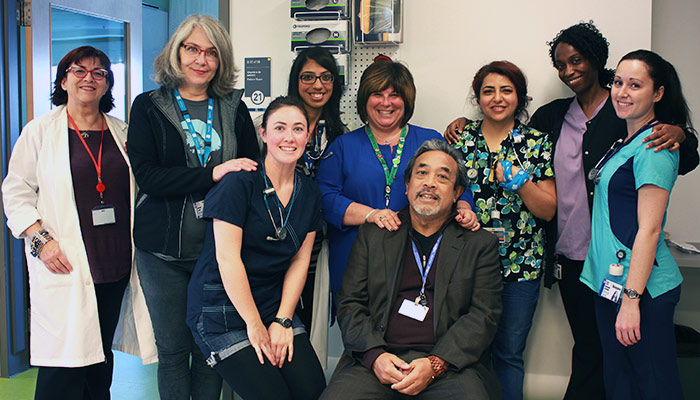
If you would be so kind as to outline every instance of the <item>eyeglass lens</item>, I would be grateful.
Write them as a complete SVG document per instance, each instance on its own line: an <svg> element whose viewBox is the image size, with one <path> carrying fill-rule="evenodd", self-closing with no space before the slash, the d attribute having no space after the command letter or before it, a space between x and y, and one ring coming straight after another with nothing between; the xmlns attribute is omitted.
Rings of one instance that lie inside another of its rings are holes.
<svg viewBox="0 0 700 400"><path fill-rule="evenodd" d="M300 75L300 80L304 83L315 83L316 79L320 79L322 83L330 83L334 81L334 75L329 73L327 74L323 74L318 76L313 74L304 74Z"/></svg>
<svg viewBox="0 0 700 400"><path fill-rule="evenodd" d="M182 46L186 54L192 57L196 57L200 55L198 54L204 53L206 58L211 59L209 60L214 60L218 59L218 51L214 48L205 49L201 49L197 46L193 44L187 44L183 43Z"/></svg>
<svg viewBox="0 0 700 400"><path fill-rule="evenodd" d="M78 67L71 67L67 70L74 72L73 73L76 77L80 79L84 78L90 72L95 80L102 80L106 78L109 73L107 70L101 69L97 69L89 70Z"/></svg>

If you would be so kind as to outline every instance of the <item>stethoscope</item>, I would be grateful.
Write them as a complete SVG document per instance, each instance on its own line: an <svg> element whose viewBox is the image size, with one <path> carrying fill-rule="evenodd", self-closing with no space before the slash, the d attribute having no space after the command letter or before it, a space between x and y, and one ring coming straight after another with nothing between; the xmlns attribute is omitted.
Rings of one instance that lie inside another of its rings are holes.
<svg viewBox="0 0 700 400"><path fill-rule="evenodd" d="M328 155L324 154L326 150L328 143L325 133L325 120L319 120L317 130L314 141L315 141L314 151L306 151L303 156L314 162L320 160L330 157L334 153L330 152Z"/></svg>
<svg viewBox="0 0 700 400"><path fill-rule="evenodd" d="M266 175L264 163L263 161L261 171L264 177L265 187L263 190L263 197L267 212L269 216L275 232L275 236L267 236L266 241L282 241L286 239L288 232L287 225L289 217L289 214L293 205L296 195L296 190L294 190L287 209L287 217L285 218L283 213L281 204L276 194L275 188L271 184ZM272 215L268 200L269 195L274 197L280 217L280 226L277 225ZM295 183L294 188L298 187L297 176L295 173Z"/></svg>
<svg viewBox="0 0 700 400"><path fill-rule="evenodd" d="M520 168L525 170L525 169L520 159L517 151L514 145L521 143L524 137L519 128L509 131L508 136L512 149L517 161ZM475 141L474 149L472 152L472 166L467 169L467 176L469 179L473 179L477 178L478 174L478 170L474 166L476 162L478 147L478 145Z"/></svg>
<svg viewBox="0 0 700 400"><path fill-rule="evenodd" d="M609 149L605 152L603 156L589 172L588 175L588 179L592 181L596 185L600 180L600 175L602 170L602 166L614 155L621 146L619 146L623 143L623 139L619 139L613 143Z"/></svg>
<svg viewBox="0 0 700 400"><path fill-rule="evenodd" d="M600 176L603 167L616 153L621 150L626 139L620 138L612 144L610 148L605 152L603 156L589 172L587 176L594 184L598 184L601 178ZM636 131L633 136L628 140L630 141L639 134L644 131L659 124L660 123L654 118Z"/></svg>

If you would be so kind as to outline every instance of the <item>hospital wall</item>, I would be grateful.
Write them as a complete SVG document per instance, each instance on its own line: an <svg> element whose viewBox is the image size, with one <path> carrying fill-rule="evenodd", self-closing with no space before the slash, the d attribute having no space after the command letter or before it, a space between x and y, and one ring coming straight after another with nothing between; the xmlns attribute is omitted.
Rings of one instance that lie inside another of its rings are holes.
<svg viewBox="0 0 700 400"><path fill-rule="evenodd" d="M603 0L577 1L545 0L487 2L443 0L405 0L405 26L404 43L398 47L396 59L405 63L413 73L417 87L416 109L411 123L443 131L445 126L456 117L463 115L475 118L479 116L468 89L473 75L480 66L494 60L506 59L520 66L527 75L532 102L529 108L530 114L541 105L557 98L572 96L572 92L560 82L549 58L547 42L560 30L580 21L593 20L611 44L608 67L614 68L618 60L629 51L642 48L657 50L678 68L692 108L700 109L700 75L696 72L700 59L700 27L696 23L700 13L700 4L678 0ZM286 93L288 73L293 57L289 49L290 24L288 0L271 0L260 2L231 0L231 28L237 65L242 68L245 57L271 57L272 97ZM556 285L553 290L543 290L526 351L526 392L530 398L561 398L570 372L570 351L572 340ZM699 174L695 171L688 176L680 178L673 193L666 230L676 239L700 242L700 232L695 228L700 222L700 216L695 207L698 202Z"/></svg>

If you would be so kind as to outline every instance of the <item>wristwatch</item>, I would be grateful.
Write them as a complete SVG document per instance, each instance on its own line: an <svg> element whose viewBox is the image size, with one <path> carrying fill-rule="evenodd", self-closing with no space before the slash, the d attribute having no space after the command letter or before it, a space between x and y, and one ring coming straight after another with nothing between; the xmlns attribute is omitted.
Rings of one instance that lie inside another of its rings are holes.
<svg viewBox="0 0 700 400"><path fill-rule="evenodd" d="M626 288L624 290L624 294L625 294L631 299L638 299L640 298L640 294L634 289L630 289Z"/></svg>
<svg viewBox="0 0 700 400"><path fill-rule="evenodd" d="M273 321L274 322L278 323L284 327L284 328L288 328L292 327L292 320L288 318L283 318L275 317Z"/></svg>

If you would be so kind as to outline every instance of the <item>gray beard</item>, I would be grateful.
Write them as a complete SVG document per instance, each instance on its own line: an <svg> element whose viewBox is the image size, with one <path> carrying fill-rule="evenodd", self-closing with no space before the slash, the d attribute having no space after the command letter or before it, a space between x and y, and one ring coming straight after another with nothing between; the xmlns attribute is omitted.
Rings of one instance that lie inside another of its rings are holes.
<svg viewBox="0 0 700 400"><path fill-rule="evenodd" d="M422 216L433 216L439 213L440 210L439 205L433 208L429 209L421 209L413 204L411 204L411 208L418 214Z"/></svg>

